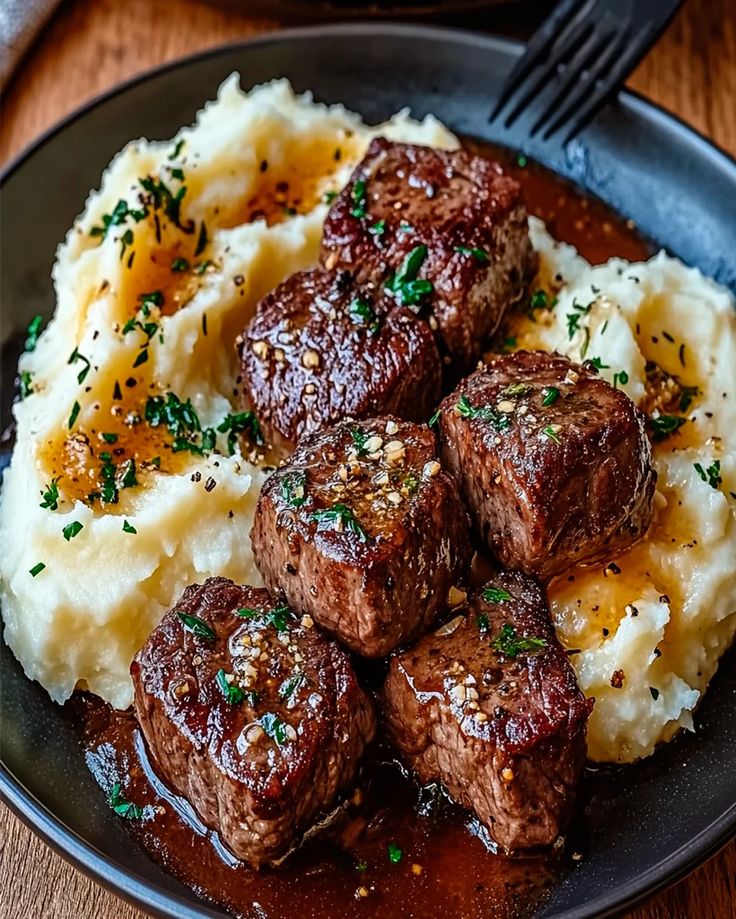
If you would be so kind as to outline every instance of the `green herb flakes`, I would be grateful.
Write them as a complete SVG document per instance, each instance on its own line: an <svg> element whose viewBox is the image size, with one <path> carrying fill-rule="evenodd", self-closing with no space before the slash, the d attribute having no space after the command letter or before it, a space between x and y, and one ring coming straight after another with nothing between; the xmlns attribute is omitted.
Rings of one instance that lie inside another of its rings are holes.
<svg viewBox="0 0 736 919"><path fill-rule="evenodd" d="M344 532L356 536L362 542L368 542L368 536L350 508L344 504L338 503L331 507L313 512L310 516L310 521L317 523L317 531L327 531Z"/></svg>
<svg viewBox="0 0 736 919"><path fill-rule="evenodd" d="M69 541L78 535L83 528L83 524L78 521L73 521L64 527L62 531L63 536L66 541Z"/></svg>
<svg viewBox="0 0 736 919"><path fill-rule="evenodd" d="M553 425L549 425L541 429L541 435L557 444L561 444L561 439L558 434L554 429Z"/></svg>
<svg viewBox="0 0 736 919"><path fill-rule="evenodd" d="M547 643L545 639L535 637L519 636L516 629L511 625L507 623L502 626L499 634L492 642L493 649L511 659L516 659L521 653L533 653L546 647Z"/></svg>
<svg viewBox="0 0 736 919"><path fill-rule="evenodd" d="M365 180L359 178L354 185L351 194L351 198L354 205L350 212L352 216L360 219L366 217L367 199L366 194L367 184Z"/></svg>
<svg viewBox="0 0 736 919"><path fill-rule="evenodd" d="M267 713L259 718L258 721L265 733L279 746L284 745L287 738L286 725L275 713Z"/></svg>
<svg viewBox="0 0 736 919"><path fill-rule="evenodd" d="M26 338L24 348L25 352L29 353L35 350L41 331L41 326L43 322L42 316L36 315L29 324L26 331Z"/></svg>
<svg viewBox="0 0 736 919"><path fill-rule="evenodd" d="M239 434L244 434L254 443L258 446L262 446L265 442L260 424L254 412L249 410L244 412L226 415L222 422L218 425L217 430L222 433L228 432L227 443L229 455L234 454Z"/></svg>
<svg viewBox="0 0 736 919"><path fill-rule="evenodd" d="M394 864L398 864L403 858L403 850L393 841L388 843L387 849L389 861Z"/></svg>
<svg viewBox="0 0 736 919"><path fill-rule="evenodd" d="M292 471L284 475L280 484L280 491L282 499L291 506L296 508L302 506L307 499L306 490L307 478L306 473L298 471Z"/></svg>
<svg viewBox="0 0 736 919"><path fill-rule="evenodd" d="M557 400L560 395L560 390L552 385L544 388L543 392L544 396L543 395L542 405L546 407L553 404Z"/></svg>
<svg viewBox="0 0 736 919"><path fill-rule="evenodd" d="M482 598L487 602L496 604L514 599L513 598L512 594L507 590L503 588L492 586L488 586L482 592Z"/></svg>
<svg viewBox="0 0 736 919"><path fill-rule="evenodd" d="M657 417L649 419L649 424L653 437L656 442L660 442L668 437L678 431L681 426L686 423L687 419L681 416L667 415L661 415Z"/></svg>
<svg viewBox="0 0 736 919"><path fill-rule="evenodd" d="M133 535L137 534L137 529L126 520L123 520L122 531L129 534L133 534Z"/></svg>
<svg viewBox="0 0 736 919"><path fill-rule="evenodd" d="M431 417L428 422L428 426L431 428L435 428L438 424L442 413L441 409L438 409Z"/></svg>
<svg viewBox="0 0 736 919"><path fill-rule="evenodd" d="M177 257L172 260L171 265L171 271L175 273L179 273L186 272L190 267L189 261L185 258L181 257Z"/></svg>
<svg viewBox="0 0 736 919"><path fill-rule="evenodd" d="M617 389L619 384L623 385L627 384L629 380L629 376L626 370L622 370L613 374L613 385L614 389Z"/></svg>
<svg viewBox="0 0 736 919"><path fill-rule="evenodd" d="M245 694L239 686L233 682L234 678L233 675L226 674L225 669L220 669L216 675L216 683L228 704L233 705L237 705L243 702L245 698ZM227 679L230 675L230 680Z"/></svg>
<svg viewBox="0 0 736 919"><path fill-rule="evenodd" d="M287 703L294 696L306 681L306 678L303 673L297 673L292 676L283 682L279 688L279 694Z"/></svg>
<svg viewBox="0 0 736 919"><path fill-rule="evenodd" d="M478 420L488 422L499 432L508 430L511 425L511 419L508 414L498 412L491 406L473 406L465 395L461 395L454 408L456 413L469 420Z"/></svg>
<svg viewBox="0 0 736 919"><path fill-rule="evenodd" d="M422 244L417 246L406 256L399 269L384 285L387 290L397 295L400 302L406 306L414 306L419 304L427 295L431 294L434 288L430 281L423 279L418 279L417 275L427 255L427 247Z"/></svg>
<svg viewBox="0 0 736 919"><path fill-rule="evenodd" d="M32 374L28 371L21 371L19 375L19 381L18 379L20 399L25 399L32 395L34 390L33 389Z"/></svg>
<svg viewBox="0 0 736 919"><path fill-rule="evenodd" d="M39 506L44 509L48 509L54 511L58 509L59 496L58 483L61 477L60 476L52 479L50 483L46 487L46 489L41 491L42 501Z"/></svg>
<svg viewBox="0 0 736 919"><path fill-rule="evenodd" d="M700 463L694 463L694 467L700 478L716 491L722 483L721 468L721 464L719 460L714 460L705 470Z"/></svg>
<svg viewBox="0 0 736 919"><path fill-rule="evenodd" d="M34 578L44 570L46 569L45 563L39 562L31 568L29 572L33 578Z"/></svg>
<svg viewBox="0 0 736 919"><path fill-rule="evenodd" d="M487 263L489 260L489 254L483 249L477 247L455 246L455 251L461 254L471 256L480 263Z"/></svg>
<svg viewBox="0 0 736 919"><path fill-rule="evenodd" d="M372 306L365 300L357 296L349 305L349 311L352 321L357 324L365 324L370 332L374 334L379 330L379 321Z"/></svg>
<svg viewBox="0 0 736 919"><path fill-rule="evenodd" d="M213 641L216 637L214 630L203 620L199 616L188 614L177 610L177 615L182 622L185 629L198 637L205 638Z"/></svg>
<svg viewBox="0 0 736 919"><path fill-rule="evenodd" d="M68 421L68 427L70 431L72 429L78 417L81 408L79 403L75 401L72 408Z"/></svg>
<svg viewBox="0 0 736 919"><path fill-rule="evenodd" d="M143 809L139 806L132 803L124 799L121 793L121 787L120 783L115 783L109 795L108 800L109 805L117 815L125 819L139 820L143 815Z"/></svg>

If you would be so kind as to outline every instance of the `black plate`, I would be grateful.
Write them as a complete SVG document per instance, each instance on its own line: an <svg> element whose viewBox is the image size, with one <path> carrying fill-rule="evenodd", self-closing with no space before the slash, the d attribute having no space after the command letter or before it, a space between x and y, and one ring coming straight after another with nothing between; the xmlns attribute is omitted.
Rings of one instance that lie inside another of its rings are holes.
<svg viewBox="0 0 736 919"><path fill-rule="evenodd" d="M506 138L487 126L487 114L501 79L521 49L514 44L486 36L428 28L372 25L332 27L279 33L247 44L228 47L166 67L126 85L95 102L53 130L8 168L2 183L5 224L0 247L2 262L2 339L8 368L6 345L38 311L50 316L54 303L50 274L55 250L112 156L132 137L167 138L196 113L230 71L240 70L244 87L278 76L287 76L298 90L314 90L317 100L344 103L374 122L409 104L417 117L432 111L456 131L525 147L528 153L604 198L677 256L736 288L736 163L677 120L628 93L566 151L525 142L522 133ZM538 915L576 918L610 915L678 878L719 848L736 830L736 676L733 653L723 663L697 718L698 732L681 736L645 762L621 771L596 804L595 831L582 864L557 887ZM181 919L219 915L157 867L130 841L88 772L72 728L38 685L29 682L8 650L2 646L2 760L0 788L8 804L46 841L102 884L154 914ZM3 423L8 422L11 390L3 387Z"/></svg>

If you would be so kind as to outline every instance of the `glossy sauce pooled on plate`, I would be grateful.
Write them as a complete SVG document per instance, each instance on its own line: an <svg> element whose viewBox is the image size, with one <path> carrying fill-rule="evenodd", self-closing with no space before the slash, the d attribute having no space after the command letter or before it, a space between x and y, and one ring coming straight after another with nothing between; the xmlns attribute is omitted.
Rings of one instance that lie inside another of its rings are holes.
<svg viewBox="0 0 736 919"><path fill-rule="evenodd" d="M579 858L572 846L539 856L507 857L489 852L479 823L432 786L420 791L388 749L375 743L364 759L355 788L302 847L279 866L255 872L236 860L198 819L188 803L165 790L151 768L140 732L131 713L118 713L94 697L78 694L74 705L75 717L80 719L88 763L115 810L125 818L132 834L164 868L204 897L237 915L252 915L256 903L259 916L297 915L321 917L434 915L511 917L524 915L539 903L548 885ZM499 161L521 183L530 212L542 218L556 239L573 244L586 259L596 264L616 255L636 261L652 255L652 247L603 203L590 198L549 171L505 151L472 142L470 148ZM363 675L369 685L380 686L383 665L377 663Z"/></svg>

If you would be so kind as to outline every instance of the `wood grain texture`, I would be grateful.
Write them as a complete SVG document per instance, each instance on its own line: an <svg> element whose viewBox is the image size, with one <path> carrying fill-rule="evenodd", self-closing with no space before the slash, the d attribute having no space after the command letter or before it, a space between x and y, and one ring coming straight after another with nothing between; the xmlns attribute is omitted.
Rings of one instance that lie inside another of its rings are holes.
<svg viewBox="0 0 736 919"><path fill-rule="evenodd" d="M158 64L220 43L238 40L276 27L281 23L242 12L250 5L244 0L239 7L188 0L66 0L15 76L3 100L3 116L0 131L0 163L10 159L47 128L88 99L121 81ZM632 78L629 85L684 119L732 154L736 154L736 0L689 0L666 34ZM143 919L143 914L89 881L38 840L4 806L0 810L0 918L5 919ZM686 879L634 911L629 919L730 919L736 915L736 841ZM528 13L496 10L457 23L518 34Z"/></svg>

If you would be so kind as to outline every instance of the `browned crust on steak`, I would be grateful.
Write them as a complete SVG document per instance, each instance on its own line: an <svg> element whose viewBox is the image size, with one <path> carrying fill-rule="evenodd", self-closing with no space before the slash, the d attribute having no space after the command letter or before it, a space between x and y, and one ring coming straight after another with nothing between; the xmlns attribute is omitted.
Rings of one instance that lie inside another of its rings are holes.
<svg viewBox="0 0 736 919"><path fill-rule="evenodd" d="M320 625L358 653L372 657L382 655L422 633L444 609L450 587L466 577L472 553L469 541L469 521L451 477L442 471L436 459L436 445L431 430L392 417L343 423L303 440L291 458L267 480L259 497L251 536L256 564L270 590L283 592L294 609L310 614ZM346 519L329 519L336 505L350 509ZM303 483L303 490L295 500L288 490L297 482ZM366 449L355 446L362 439Z"/></svg>
<svg viewBox="0 0 736 919"><path fill-rule="evenodd" d="M466 378L441 405L440 427L442 460L455 477L481 538L504 565L524 570L546 580L576 564L607 560L643 536L650 524L656 479L644 417L624 393L614 389L596 373L557 354L521 351L498 357ZM553 386L560 394L549 406L543 404Z"/></svg>
<svg viewBox="0 0 736 919"><path fill-rule="evenodd" d="M282 452L290 452L301 437L348 417L363 417L387 413L418 421L428 418L440 395L441 361L431 331L407 309L397 307L394 301L377 292L356 287L348 274L312 269L294 274L261 300L256 313L239 340L246 405L256 412L267 441Z"/></svg>
<svg viewBox="0 0 736 919"><path fill-rule="evenodd" d="M586 721L592 705L579 691L573 671L551 625L545 597L537 582L520 573L504 571L485 586L503 590L509 598L489 603L480 591L454 620L392 659L383 692L384 718L389 737L424 783L441 780L455 799L475 812L497 843L509 850L533 848L554 843L570 813L585 759ZM513 628L514 642L521 638L541 639L545 644L536 651L518 651L515 658L498 651L503 627Z"/></svg>
<svg viewBox="0 0 736 919"><path fill-rule="evenodd" d="M498 327L507 308L522 299L539 263L529 240L527 214L519 184L496 163L462 150L451 152L377 138L372 141L365 156L330 209L324 225L321 259L325 267L353 271L360 285L371 284L380 289L399 268L404 258L418 246L427 246L427 255L417 276L432 283L434 291L413 308L427 315L437 332L439 349L451 357L457 369L469 368L481 354L484 346ZM356 216L356 186L360 182L366 182L365 216ZM474 248L486 254L484 258L471 254Z"/></svg>
<svg viewBox="0 0 736 919"><path fill-rule="evenodd" d="M375 725L371 704L358 684L345 651L312 628L304 628L292 614L281 611L288 627L282 632L268 621L274 604L265 590L238 586L224 578L210 578L203 584L188 587L175 607L168 611L133 661L131 669L135 690L135 711L158 775L169 787L189 800L206 825L219 831L225 844L240 858L258 866L283 856L320 811L330 806L339 792L352 782L363 747L373 737ZM234 678L230 684L245 695L237 704L228 701L216 675L221 669ZM194 616L215 633L215 639L194 634L186 628L178 613ZM259 725L271 724L277 740ZM247 617L236 614L239 609L252 611ZM267 716L278 718L276 726Z"/></svg>

